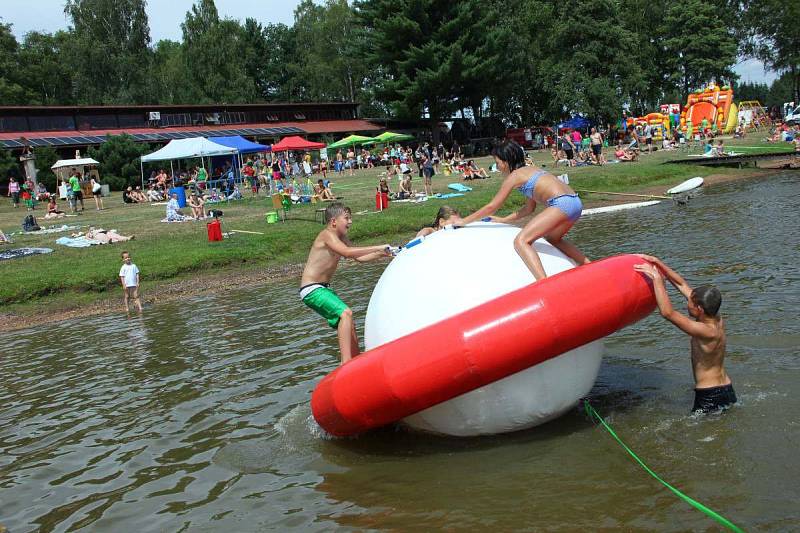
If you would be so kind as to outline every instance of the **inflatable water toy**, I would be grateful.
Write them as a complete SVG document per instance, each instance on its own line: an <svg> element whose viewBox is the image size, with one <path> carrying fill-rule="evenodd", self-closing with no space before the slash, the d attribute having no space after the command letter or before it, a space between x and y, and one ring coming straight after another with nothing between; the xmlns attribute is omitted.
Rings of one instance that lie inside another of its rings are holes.
<svg viewBox="0 0 800 533"><path fill-rule="evenodd" d="M701 177L695 177L689 179L674 187L665 192L672 195L690 191L697 188L702 186L705 180Z"/></svg>
<svg viewBox="0 0 800 533"><path fill-rule="evenodd" d="M632 266L642 260L634 256L617 256L577 268L561 252L542 239L534 243L549 277L536 283L512 247L519 228L498 223L473 223L466 227L442 230L407 245L389 265L375 287L367 312L365 339L367 351L329 374L317 386L311 399L312 414L322 428L336 436L348 436L398 421L417 429L448 435L465 436L509 432L536 426L568 411L591 390L600 367L603 337L648 315L656 306L651 286Z"/></svg>

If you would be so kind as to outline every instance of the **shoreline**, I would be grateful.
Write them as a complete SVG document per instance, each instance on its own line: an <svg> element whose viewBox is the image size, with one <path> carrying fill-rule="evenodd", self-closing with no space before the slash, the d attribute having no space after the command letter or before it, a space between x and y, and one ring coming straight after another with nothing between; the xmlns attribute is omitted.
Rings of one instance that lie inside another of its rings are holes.
<svg viewBox="0 0 800 533"><path fill-rule="evenodd" d="M195 272L182 276L149 284L143 288L142 305L151 306L180 299L208 294L222 294L248 287L260 287L295 276L299 276L303 267L303 262L291 262L268 267L262 265L232 266L211 273ZM73 293L64 293L42 298L33 303L13 305L11 311L0 312L0 330L13 331L55 322L116 312L122 312L121 295L117 290L83 296L83 301L76 303L71 301ZM704 187L711 187L725 183L759 177L786 167L758 168L748 173L737 175L717 173L705 177ZM594 194L584 202L586 208L629 203L636 199L612 199L599 194ZM660 185L632 188L624 193L647 195L662 195L664 187Z"/></svg>

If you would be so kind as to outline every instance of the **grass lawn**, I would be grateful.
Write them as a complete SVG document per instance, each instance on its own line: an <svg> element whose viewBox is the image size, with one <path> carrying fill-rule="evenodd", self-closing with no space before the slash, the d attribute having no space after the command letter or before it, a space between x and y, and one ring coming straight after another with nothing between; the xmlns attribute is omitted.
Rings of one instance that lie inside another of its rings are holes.
<svg viewBox="0 0 800 533"><path fill-rule="evenodd" d="M54 248L54 253L0 262L0 273L4 282L0 287L0 303L7 309L31 310L44 304L79 305L119 286L117 275L121 264L120 251L127 249L141 270L144 288L162 281L188 279L201 273L230 269L232 279L241 267L268 268L303 262L314 237L323 227L313 219L316 206L305 204L293 207L286 223L266 224L265 213L272 211L271 200L263 195L252 199L248 190L245 199L219 205L224 212L223 231L237 230L256 231L264 234L236 234L222 242L208 243L205 223L196 221L168 224L159 222L165 215L165 206L123 205L119 192L104 200L107 210L96 212L93 199L85 200L87 210L80 216L44 221L46 206L41 204L35 212L43 228L61 224L80 225L83 232L90 226L114 229L123 234L137 236L132 242L86 248L68 248L55 244L55 239L68 233L38 235L34 233L13 235L16 244L4 248L24 246ZM373 213L375 188L382 168L357 171L355 176L330 175L334 191L356 213L366 211L370 213L355 216L350 236L356 244L403 243L411 239L419 228L430 223L439 207L446 203L466 214L480 207L492 197L501 182L500 174L493 174L490 179L467 182L475 190L462 197L445 200L432 199L420 204L398 203L381 213ZM659 152L641 157L641 162L608 165L601 167L558 168L556 174L568 172L572 188L608 191L631 192L658 185L667 188L691 177L722 173L734 175L751 171L663 163L685 156L685 152ZM18 232L26 212L23 206L14 210L9 201L0 202L0 227L5 233ZM726 147L750 153L788 149L783 146L757 142L752 137L741 141L726 140ZM434 176L434 192L447 192L447 184L460 180L457 176ZM534 161L552 171L550 153L533 153ZM501 215L523 204L521 195L512 195ZM479 158L477 163L485 168L491 164L490 158ZM422 181L414 176L413 186L419 190ZM62 210L69 210L65 201L58 204Z"/></svg>

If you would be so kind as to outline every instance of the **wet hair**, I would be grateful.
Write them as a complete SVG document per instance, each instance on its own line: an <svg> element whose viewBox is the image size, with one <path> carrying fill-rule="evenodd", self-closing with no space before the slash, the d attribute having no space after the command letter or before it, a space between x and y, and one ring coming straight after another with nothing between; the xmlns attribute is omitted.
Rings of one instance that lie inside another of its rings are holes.
<svg viewBox="0 0 800 533"><path fill-rule="evenodd" d="M709 285L704 285L694 289L691 294L691 298L693 303L703 309L706 314L713 317L716 317L722 302L722 297L720 292L716 287Z"/></svg>
<svg viewBox="0 0 800 533"><path fill-rule="evenodd" d="M351 209L340 202L334 202L328 206L325 210L325 220L327 224L332 220L344 214L351 214Z"/></svg>
<svg viewBox="0 0 800 533"><path fill-rule="evenodd" d="M460 216L459 211L455 209L448 206L442 206L438 211L434 219L433 228L437 229L441 227L440 224L440 220L444 220L445 222L454 216Z"/></svg>
<svg viewBox="0 0 800 533"><path fill-rule="evenodd" d="M120 257L124 257L126 254L129 255L129 252L126 250L125 250L121 252Z"/></svg>
<svg viewBox="0 0 800 533"><path fill-rule="evenodd" d="M496 157L509 165L509 170L512 171L525 166L525 155L524 151L517 143L512 140L507 139L494 146L491 155Z"/></svg>

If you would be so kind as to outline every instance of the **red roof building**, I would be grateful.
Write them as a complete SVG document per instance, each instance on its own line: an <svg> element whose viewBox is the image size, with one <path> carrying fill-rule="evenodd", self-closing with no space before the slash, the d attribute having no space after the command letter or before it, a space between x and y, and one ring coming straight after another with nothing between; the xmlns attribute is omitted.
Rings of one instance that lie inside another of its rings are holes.
<svg viewBox="0 0 800 533"><path fill-rule="evenodd" d="M240 135L256 141L271 144L288 135L301 135L317 139L323 134L374 133L382 127L357 117L357 103L286 103L282 104L193 105L103 106L0 106L0 147L13 150L21 150L25 147L51 146L55 148L76 148L101 144L108 135L130 134L136 142L165 143L170 140L200 136L221 136Z"/></svg>

